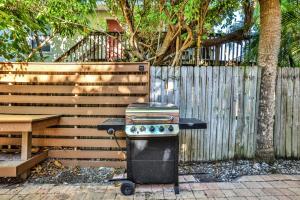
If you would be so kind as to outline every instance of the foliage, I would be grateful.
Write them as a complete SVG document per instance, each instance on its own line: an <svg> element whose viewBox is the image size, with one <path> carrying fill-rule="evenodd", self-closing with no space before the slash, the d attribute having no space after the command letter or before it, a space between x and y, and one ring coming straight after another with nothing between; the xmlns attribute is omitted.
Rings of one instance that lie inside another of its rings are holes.
<svg viewBox="0 0 300 200"><path fill-rule="evenodd" d="M300 18L300 3L296 0L282 0L281 3L282 20L281 33L281 44L278 61L278 65L281 67L300 67L300 22L299 24ZM246 46L247 49L245 62L247 63L250 61L256 61L257 59L258 52L259 32L260 28L259 19L259 7L256 7L254 16L255 22L253 27L253 31L250 46Z"/></svg>
<svg viewBox="0 0 300 200"><path fill-rule="evenodd" d="M300 2L293 0L282 0L281 2L282 16L282 22L281 45L279 57L279 66L284 67L300 67L300 11Z"/></svg>
<svg viewBox="0 0 300 200"><path fill-rule="evenodd" d="M129 39L131 48L130 50L131 56L139 60L148 60L155 64L166 63L169 59L173 65L177 64L184 50L192 46L197 46L199 50L201 45L212 45L211 40L206 44L209 35L215 32L215 28L218 26L226 27L233 23L235 17L235 12L242 10L245 11L244 14L250 17L244 17L244 24L247 23L247 26L238 26L239 35L244 36L244 33L248 31L251 26L251 21L252 17L253 1L249 0L170 0L146 0L142 1L132 0L122 0L118 1L112 0L104 0L112 15L116 17L124 28ZM217 37L215 43L219 42Z"/></svg>
<svg viewBox="0 0 300 200"><path fill-rule="evenodd" d="M0 56L7 60L11 60L13 59L17 61L32 60L41 59L34 53L39 50L44 43L36 49L32 49L29 43L29 36L41 34L47 35L50 31L50 39L56 34L63 36L71 36L77 33L86 34L88 31L87 26L88 24L87 15L91 13L96 6L96 0L70 0L66 1L56 0L46 0L42 1L38 0L0 0Z"/></svg>

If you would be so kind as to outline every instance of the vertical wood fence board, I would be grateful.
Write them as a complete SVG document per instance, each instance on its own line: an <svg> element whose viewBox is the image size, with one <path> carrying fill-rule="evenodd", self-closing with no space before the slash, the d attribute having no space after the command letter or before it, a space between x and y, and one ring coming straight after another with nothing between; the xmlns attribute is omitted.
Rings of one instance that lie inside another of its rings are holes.
<svg viewBox="0 0 300 200"><path fill-rule="evenodd" d="M247 157L250 158L253 156L254 152L254 146L256 141L254 139L254 134L255 136L254 129L255 118L256 106L256 101L255 103L256 95L256 89L257 81L256 79L257 75L256 71L256 67L252 67L254 68L250 68L249 77L249 86L250 84L249 91L249 110L250 110L249 114L249 118L247 119L249 124L248 135L248 141L247 146L248 144L247 151Z"/></svg>
<svg viewBox="0 0 300 200"><path fill-rule="evenodd" d="M231 90L232 72L232 67L226 67L225 70L226 70L225 79L224 99L224 107L225 111L223 121L224 119L223 133L224 131L222 140L223 142L222 155L222 159L228 159L230 155L229 154L229 149L230 127L231 111L230 107L232 99Z"/></svg>
<svg viewBox="0 0 300 200"><path fill-rule="evenodd" d="M294 68L292 72L290 70L290 77L292 80L294 84L293 91L293 115L292 113L293 118L291 123L292 133L292 156L293 158L297 158L299 153L298 150L298 137L300 130L296 128L299 121L299 114L300 110L298 108L299 102L300 104L299 93L299 69L295 68Z"/></svg>
<svg viewBox="0 0 300 200"><path fill-rule="evenodd" d="M155 97L154 101L157 102L161 102L161 97L162 93L161 88L162 81L161 72L161 67L156 67L155 70L155 85L154 83L155 87L154 85L155 89Z"/></svg>
<svg viewBox="0 0 300 200"><path fill-rule="evenodd" d="M235 154L235 147L237 132L237 125L238 107L238 87L237 89L238 83L239 73L239 69L238 67L234 67L233 70L233 74L231 82L231 100L230 105L231 109L230 110L231 116L229 117L230 119L230 127L229 131L230 135L229 138L229 158L233 158Z"/></svg>
<svg viewBox="0 0 300 200"><path fill-rule="evenodd" d="M253 137L254 145L253 149L254 147L254 155L252 156L255 156L257 143L257 133L258 127L259 111L259 102L261 79L261 69L257 67L256 66L257 71L256 84L256 97L255 102L256 102L255 106L256 110L254 120L254 132Z"/></svg>
<svg viewBox="0 0 300 200"><path fill-rule="evenodd" d="M297 158L299 158L300 156L300 70L299 68L295 68L295 78L294 97L294 103L293 122L293 133L295 136L293 140L295 143L294 142L294 147L297 151Z"/></svg>
<svg viewBox="0 0 300 200"><path fill-rule="evenodd" d="M167 99L168 97L167 95L168 89L167 85L168 81L167 82L168 78L168 69L169 68L165 67L163 69L162 67L161 74L161 90L160 88L161 92L161 102L163 103L167 103Z"/></svg>
<svg viewBox="0 0 300 200"><path fill-rule="evenodd" d="M248 156L250 159L255 153L255 147L254 149L256 142L256 134L255 130L257 118L256 117L257 110L256 112L257 106L257 84L257 79L258 75L257 71L257 67L253 67L252 69L251 67L251 103L252 111L251 109L250 127L250 133L249 138L250 136L251 144L249 150L250 150Z"/></svg>
<svg viewBox="0 0 300 200"><path fill-rule="evenodd" d="M219 112L218 107L218 101L219 103L218 95L219 89L218 91L219 78L219 74L220 68L218 67L213 67L213 78L212 97L212 104L211 121L210 119L211 126L211 130L210 135L211 133L210 142L210 158L213 160L217 159L216 158L216 148L219 148L216 146L217 136L217 125Z"/></svg>
<svg viewBox="0 0 300 200"><path fill-rule="evenodd" d="M221 160L222 158L222 148L225 141L223 141L223 134L226 134L224 133L223 124L224 126L225 102L226 100L224 96L225 96L225 72L225 67L219 67L219 73L218 92L218 99L219 101L217 105L216 105L218 108L217 123L216 140L216 158L217 160Z"/></svg>
<svg viewBox="0 0 300 200"><path fill-rule="evenodd" d="M286 156L288 155L288 152L290 152L289 147L290 146L286 143L291 140L287 138L289 138L290 137L288 129L288 121L287 123L288 115L288 104L287 106L288 100L288 72L285 67L284 69L283 67L282 72L283 81L282 84L282 95L283 93L282 104L283 112L280 114L283 114L282 118L283 122L282 127L283 129L281 133L282 135L282 144L284 148L283 149L283 155Z"/></svg>
<svg viewBox="0 0 300 200"><path fill-rule="evenodd" d="M193 99L194 97L193 104L193 108L192 117L196 118L197 120L199 117L199 112L201 109L201 101L200 103L201 94L203 91L201 90L200 79L200 67L196 66L195 68L194 66L193 76L194 74L193 83L194 87L193 92ZM192 130L192 140L193 148L191 154L193 162L194 161L196 161L200 159L200 154L202 151L202 147L201 142L202 142L201 138L200 131L196 130Z"/></svg>
<svg viewBox="0 0 300 200"><path fill-rule="evenodd" d="M199 104L200 102L198 113L199 111L199 119L203 120L204 121L208 121L208 116L207 109L206 104L207 106L206 96L208 95L207 92L207 84L206 79L207 81L207 68L205 67L201 67L200 70L200 80L199 85L200 83L200 88L201 92L199 94L200 98L199 99ZM200 144L201 146L199 147L200 151L199 160L201 161L205 160L205 159L206 143L208 134L206 129L203 129L199 131L200 137Z"/></svg>
<svg viewBox="0 0 300 200"><path fill-rule="evenodd" d="M295 125L296 132L297 130L298 132L298 158L300 158L300 130L299 132L300 128L300 103L298 103L300 100L300 70L299 68L295 70L297 70L296 82L297 88L297 100L298 98L297 106L298 104L297 108L297 112L296 110L298 118L298 119Z"/></svg>
<svg viewBox="0 0 300 200"><path fill-rule="evenodd" d="M243 146L243 148L244 146L242 155L246 157L248 157L249 152L250 140L250 125L251 109L252 111L253 107L251 107L251 100L250 102L251 94L251 69L249 68L245 68L245 72L244 76L245 80L244 101L244 126L242 140Z"/></svg>
<svg viewBox="0 0 300 200"><path fill-rule="evenodd" d="M156 87L155 83L156 83L155 75L155 71L156 67L155 66L151 66L150 69L150 101L154 101L155 99Z"/></svg>
<svg viewBox="0 0 300 200"><path fill-rule="evenodd" d="M175 73L174 71L175 76L174 83L174 93L175 97L174 99L175 105L180 106L180 90L181 92L180 88L181 74L180 67L175 67L174 69Z"/></svg>
<svg viewBox="0 0 300 200"><path fill-rule="evenodd" d="M252 99L252 68L250 68L246 67L244 76L245 78L245 83L244 102L244 123L243 142L243 146L245 147L244 149L243 156L248 158L250 154L251 150L251 145L253 145L252 140L253 137L250 135L251 130L251 126L252 112L254 108L252 104L251 97Z"/></svg>
<svg viewBox="0 0 300 200"><path fill-rule="evenodd" d="M168 74L167 79L168 77L167 84L167 103L175 104L175 97L174 99L175 95L174 93L175 81L175 74L174 67L170 67L172 66L168 67Z"/></svg>
<svg viewBox="0 0 300 200"><path fill-rule="evenodd" d="M286 156L286 127L287 109L287 104L286 106L287 100L287 83L286 78L287 76L285 68L281 69L282 80L281 91L282 96L281 103L281 113L280 111L281 119L281 124L280 139L281 155L282 157Z"/></svg>
<svg viewBox="0 0 300 200"><path fill-rule="evenodd" d="M236 135L235 152L235 156L239 157L243 156L243 149L244 147L242 142L243 142L242 138L244 129L244 93L244 69L245 68L241 67L238 72L238 80L237 89L238 103L237 122L237 131Z"/></svg>
<svg viewBox="0 0 300 200"><path fill-rule="evenodd" d="M187 109L186 108L187 103L185 102L187 101L186 96L186 89L187 82L186 84L187 78L187 68L183 66L183 67L180 68L180 75L181 73L180 80L180 117L185 118L186 116ZM181 151L180 159L181 161L185 161L187 152L186 137L186 130L181 130L180 133L180 142L179 140L180 146L180 153Z"/></svg>
<svg viewBox="0 0 300 200"><path fill-rule="evenodd" d="M257 84L257 69L258 68L255 67L251 68L251 98L250 98L252 110L251 108L250 128L249 133L249 140L251 140L251 143L248 149L248 157L250 158L255 154L255 150L254 147L256 142L255 137L256 133L254 132L255 128L256 116L256 106Z"/></svg>
<svg viewBox="0 0 300 200"><path fill-rule="evenodd" d="M290 68L285 68L287 75L287 109L286 128L286 151L287 157L291 157L292 155L292 126L293 114L292 116L293 110L293 94L294 86L292 78L293 78L293 71L291 70L287 70Z"/></svg>
<svg viewBox="0 0 300 200"><path fill-rule="evenodd" d="M205 113L207 113L206 121L210 123L207 123L207 129L206 133L205 146L204 148L205 152L204 151L205 156L204 159L206 160L210 160L210 156L211 152L210 146L212 127L212 122L211 124L212 116L211 118L212 112L212 102L213 84L213 68L209 66L209 67L206 68L207 75L206 80L207 78L206 84L207 82L206 89L206 95L207 93L206 100L207 104Z"/></svg>
<svg viewBox="0 0 300 200"><path fill-rule="evenodd" d="M279 156L281 156L280 142L281 128L281 107L282 105L281 100L282 96L281 91L281 83L282 81L281 68L279 68L277 74L276 88L276 92L277 96L275 104L275 117L274 136L274 146L275 154Z"/></svg>
<svg viewBox="0 0 300 200"><path fill-rule="evenodd" d="M280 112L277 114L280 115L280 128L278 141L279 147L279 157L285 157L286 155L286 131L287 105L286 106L287 98L287 84L286 77L287 79L286 69L285 71L283 67L280 71L281 71L281 80L280 89L281 93Z"/></svg>
<svg viewBox="0 0 300 200"><path fill-rule="evenodd" d="M194 105L195 107L194 101L195 97L193 81L194 75L193 71L193 67L188 67L186 71L187 71L186 88L186 116L187 118L191 118L194 117L193 115ZM185 161L193 161L191 152L195 150L194 148L193 150L194 145L192 141L194 137L194 142L197 142L195 136L194 130L186 130L186 147L187 151L186 152Z"/></svg>

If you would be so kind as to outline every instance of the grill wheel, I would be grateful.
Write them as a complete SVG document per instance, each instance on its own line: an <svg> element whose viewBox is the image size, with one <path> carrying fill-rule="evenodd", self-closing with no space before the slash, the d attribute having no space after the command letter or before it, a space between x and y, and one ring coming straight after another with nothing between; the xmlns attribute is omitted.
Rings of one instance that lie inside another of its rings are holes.
<svg viewBox="0 0 300 200"><path fill-rule="evenodd" d="M135 190L135 184L133 182L129 181L123 181L121 185L121 193L126 196L128 196L134 194Z"/></svg>

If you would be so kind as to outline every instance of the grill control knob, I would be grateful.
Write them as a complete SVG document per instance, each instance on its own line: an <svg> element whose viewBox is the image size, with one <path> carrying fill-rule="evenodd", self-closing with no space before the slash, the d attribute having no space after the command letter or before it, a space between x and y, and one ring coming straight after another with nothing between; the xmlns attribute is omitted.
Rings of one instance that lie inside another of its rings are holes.
<svg viewBox="0 0 300 200"><path fill-rule="evenodd" d="M171 133L174 129L174 128L171 124L168 128L168 129Z"/></svg>
<svg viewBox="0 0 300 200"><path fill-rule="evenodd" d="M133 125L130 129L131 132L135 132L136 131L136 127L134 126Z"/></svg>
<svg viewBox="0 0 300 200"><path fill-rule="evenodd" d="M150 126L149 130L151 131L149 132L154 132L155 131L155 127L154 126Z"/></svg>
<svg viewBox="0 0 300 200"><path fill-rule="evenodd" d="M141 132L145 131L147 129L143 126L141 126L140 129Z"/></svg>
<svg viewBox="0 0 300 200"><path fill-rule="evenodd" d="M164 127L162 126L160 126L159 129L160 132L163 132L164 131Z"/></svg>

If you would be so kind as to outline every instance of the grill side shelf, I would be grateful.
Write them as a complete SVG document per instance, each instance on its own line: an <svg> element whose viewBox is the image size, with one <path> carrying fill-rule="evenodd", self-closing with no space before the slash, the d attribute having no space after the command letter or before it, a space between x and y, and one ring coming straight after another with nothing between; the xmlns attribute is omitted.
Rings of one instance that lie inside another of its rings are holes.
<svg viewBox="0 0 300 200"><path fill-rule="evenodd" d="M206 129L207 127L207 123L197 119L193 118L180 118L179 121L179 128L182 129Z"/></svg>
<svg viewBox="0 0 300 200"><path fill-rule="evenodd" d="M124 131L125 129L125 119L121 118L111 118L113 119L108 119L106 120L102 123L98 125L97 124L97 129L100 130L106 130L106 131L110 129L114 129L116 131Z"/></svg>

